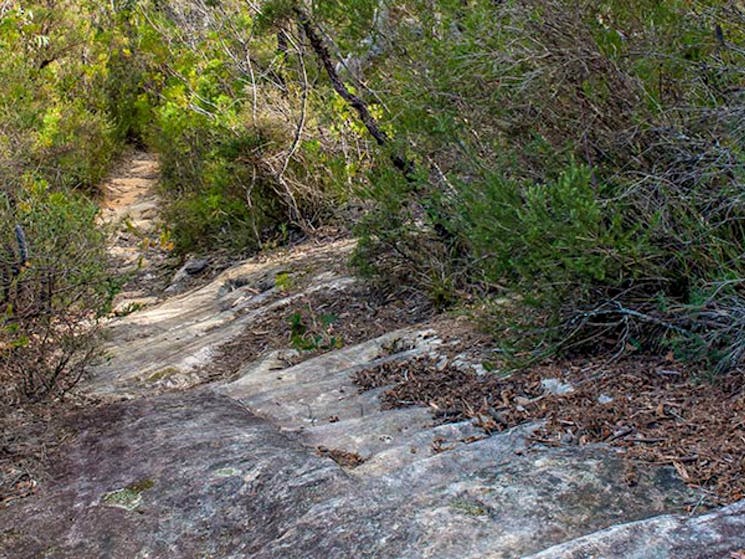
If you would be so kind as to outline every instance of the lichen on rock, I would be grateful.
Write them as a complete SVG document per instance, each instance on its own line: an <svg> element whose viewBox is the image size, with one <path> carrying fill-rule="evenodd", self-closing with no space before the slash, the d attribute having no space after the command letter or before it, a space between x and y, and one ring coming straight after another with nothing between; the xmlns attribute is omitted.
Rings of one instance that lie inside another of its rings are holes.
<svg viewBox="0 0 745 559"><path fill-rule="evenodd" d="M153 480L147 479L143 479L132 483L125 487L117 490L112 491L103 495L101 502L108 506L122 508L129 511L135 510L142 502L142 493L152 488L155 484Z"/></svg>

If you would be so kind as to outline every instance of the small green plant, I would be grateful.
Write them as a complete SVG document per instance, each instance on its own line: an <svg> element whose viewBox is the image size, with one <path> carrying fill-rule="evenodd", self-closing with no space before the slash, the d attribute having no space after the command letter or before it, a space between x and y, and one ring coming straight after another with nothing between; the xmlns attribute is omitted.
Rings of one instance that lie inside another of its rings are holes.
<svg viewBox="0 0 745 559"><path fill-rule="evenodd" d="M300 312L295 312L289 317L290 331L290 340L294 348L303 351L316 351L321 350L326 351L339 348L343 346L343 338L336 336L333 332L333 326L338 320L335 314L327 314L316 316L309 308L309 314L312 318L312 326L308 327L305 316Z"/></svg>
<svg viewBox="0 0 745 559"><path fill-rule="evenodd" d="M117 317L123 317L127 316L144 308L142 303L136 302L131 302L121 308L114 310L113 314Z"/></svg>
<svg viewBox="0 0 745 559"><path fill-rule="evenodd" d="M275 287L278 291L283 292L288 292L292 287L294 282L290 273L288 272L279 272L275 277Z"/></svg>

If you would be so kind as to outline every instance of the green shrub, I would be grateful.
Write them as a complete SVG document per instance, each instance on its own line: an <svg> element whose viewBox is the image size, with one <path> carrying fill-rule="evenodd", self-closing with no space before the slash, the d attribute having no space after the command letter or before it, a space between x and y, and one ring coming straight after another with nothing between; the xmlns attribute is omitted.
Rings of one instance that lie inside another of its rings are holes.
<svg viewBox="0 0 745 559"><path fill-rule="evenodd" d="M590 167L572 162L556 180L545 184L532 184L522 187L510 181L497 178L477 188L464 188L460 195L464 202L460 212L470 220L464 233L470 242L474 256L484 260L483 268L488 278L496 282L506 278L528 285L542 285L549 289L579 283L590 284L602 282L619 285L639 270L634 255L651 249L640 239L634 239L637 228L626 228L620 218L624 209L616 206L614 215L608 216L602 202L603 189L592 184Z"/></svg>
<svg viewBox="0 0 745 559"><path fill-rule="evenodd" d="M157 76L151 95L158 98L146 136L159 153L162 170L162 195L166 206L165 217L179 253L225 249L235 253L250 253L268 242L286 241L293 233L306 233L329 217L334 206L349 196L351 175L359 172L359 150L351 151L348 137L354 134L342 124L335 127L331 113L340 108L329 101L326 88L313 87L314 71L298 37L287 36L285 52L278 52L277 31L270 20L285 17L289 3L265 7L262 19L254 10L239 3L203 4L202 9L210 16L198 25L189 7L171 3L168 10L146 5L147 19L140 32L144 38L140 54L147 62L146 74Z"/></svg>
<svg viewBox="0 0 745 559"><path fill-rule="evenodd" d="M0 197L0 372L4 392L36 400L55 396L66 391L76 383L96 353L97 319L108 312L118 285L110 273L106 248L106 235L95 222L98 207L71 191L52 191L42 182L29 180L13 197L7 193Z"/></svg>
<svg viewBox="0 0 745 559"><path fill-rule="evenodd" d="M610 346L660 348L669 342L685 348L680 354L697 355L710 366L725 369L741 362L738 309L745 270L741 256L745 218L742 202L742 73L745 18L733 5L711 2L571 2L559 0L496 3L485 0L470 2L468 11L457 3L441 3L433 12L414 0L399 6L405 18L392 13L387 31L391 47L365 70L370 86L385 93L398 141L410 147L420 171L416 181L406 183L375 176L366 194L376 207L359 227L361 242L355 259L362 270L393 278L406 277L442 300L442 291L505 295L521 304L496 307L492 327L538 348L595 348ZM729 285L728 295L697 303L695 293L718 292L721 285ZM711 308L726 316L712 334ZM661 299L672 301L664 310L656 304ZM531 324L538 337L524 335Z"/></svg>
<svg viewBox="0 0 745 559"><path fill-rule="evenodd" d="M266 240L279 232L278 224L289 219L290 210L285 204L276 181L262 164L261 159L257 154L268 140L249 132L238 138L232 130L218 127L203 116L166 105L159 113L157 139L162 172L161 190L166 203L165 218L171 229L176 250L180 253L224 249L237 253L254 251Z"/></svg>
<svg viewBox="0 0 745 559"><path fill-rule="evenodd" d="M119 145L108 111L107 91L102 86L109 72L110 50L116 32L99 33L107 24L108 11L66 0L52 6L42 2L6 3L0 17L0 49L4 54L0 62L0 96L12 100L0 116L3 139L0 143L0 179L5 187L18 187L25 172L31 171L54 187L95 188L107 171Z"/></svg>

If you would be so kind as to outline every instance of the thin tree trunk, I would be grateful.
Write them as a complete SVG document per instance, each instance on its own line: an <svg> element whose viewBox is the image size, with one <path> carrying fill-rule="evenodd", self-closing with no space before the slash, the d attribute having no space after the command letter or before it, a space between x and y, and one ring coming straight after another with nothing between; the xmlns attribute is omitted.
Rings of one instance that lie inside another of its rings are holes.
<svg viewBox="0 0 745 559"><path fill-rule="evenodd" d="M328 48L307 14L300 7L296 7L295 12L298 19L298 23L303 30L309 41L313 50L321 63L334 89L357 113L363 124L379 146L383 147L391 144L391 139L381 128L377 120L371 113L366 103L348 89L341 79L332 61ZM410 181L414 179L415 164L404 156L393 153L390 157L393 164Z"/></svg>

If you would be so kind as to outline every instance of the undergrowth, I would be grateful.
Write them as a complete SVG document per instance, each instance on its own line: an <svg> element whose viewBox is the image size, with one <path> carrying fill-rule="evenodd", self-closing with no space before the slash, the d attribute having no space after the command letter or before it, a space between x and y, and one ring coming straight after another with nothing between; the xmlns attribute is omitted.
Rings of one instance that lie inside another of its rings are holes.
<svg viewBox="0 0 745 559"><path fill-rule="evenodd" d="M113 87L110 63L125 39L116 26L115 13L85 2L17 2L11 0L0 4L0 94L5 101L0 116L0 314L0 408L23 403L53 399L73 387L97 353L97 319L107 312L118 283L109 267L105 246L106 233L96 221L97 207L91 200L125 139L114 124L109 93Z"/></svg>
<svg viewBox="0 0 745 559"><path fill-rule="evenodd" d="M358 228L361 240L356 259L362 271L416 282L441 302L460 301L464 292L486 299L489 327L515 354L530 360L554 352L670 350L711 370L723 371L742 364L743 232L743 46L745 15L736 4L712 2L573 2L536 0L527 2L471 2L467 11L449 4L438 13L415 13L417 2L407 2L400 8L408 17L390 15L391 47L366 69L372 83L385 85L399 140L408 145L420 168L416 180L381 172L372 177L367 193L377 206ZM506 297L512 304L489 305L488 300Z"/></svg>

